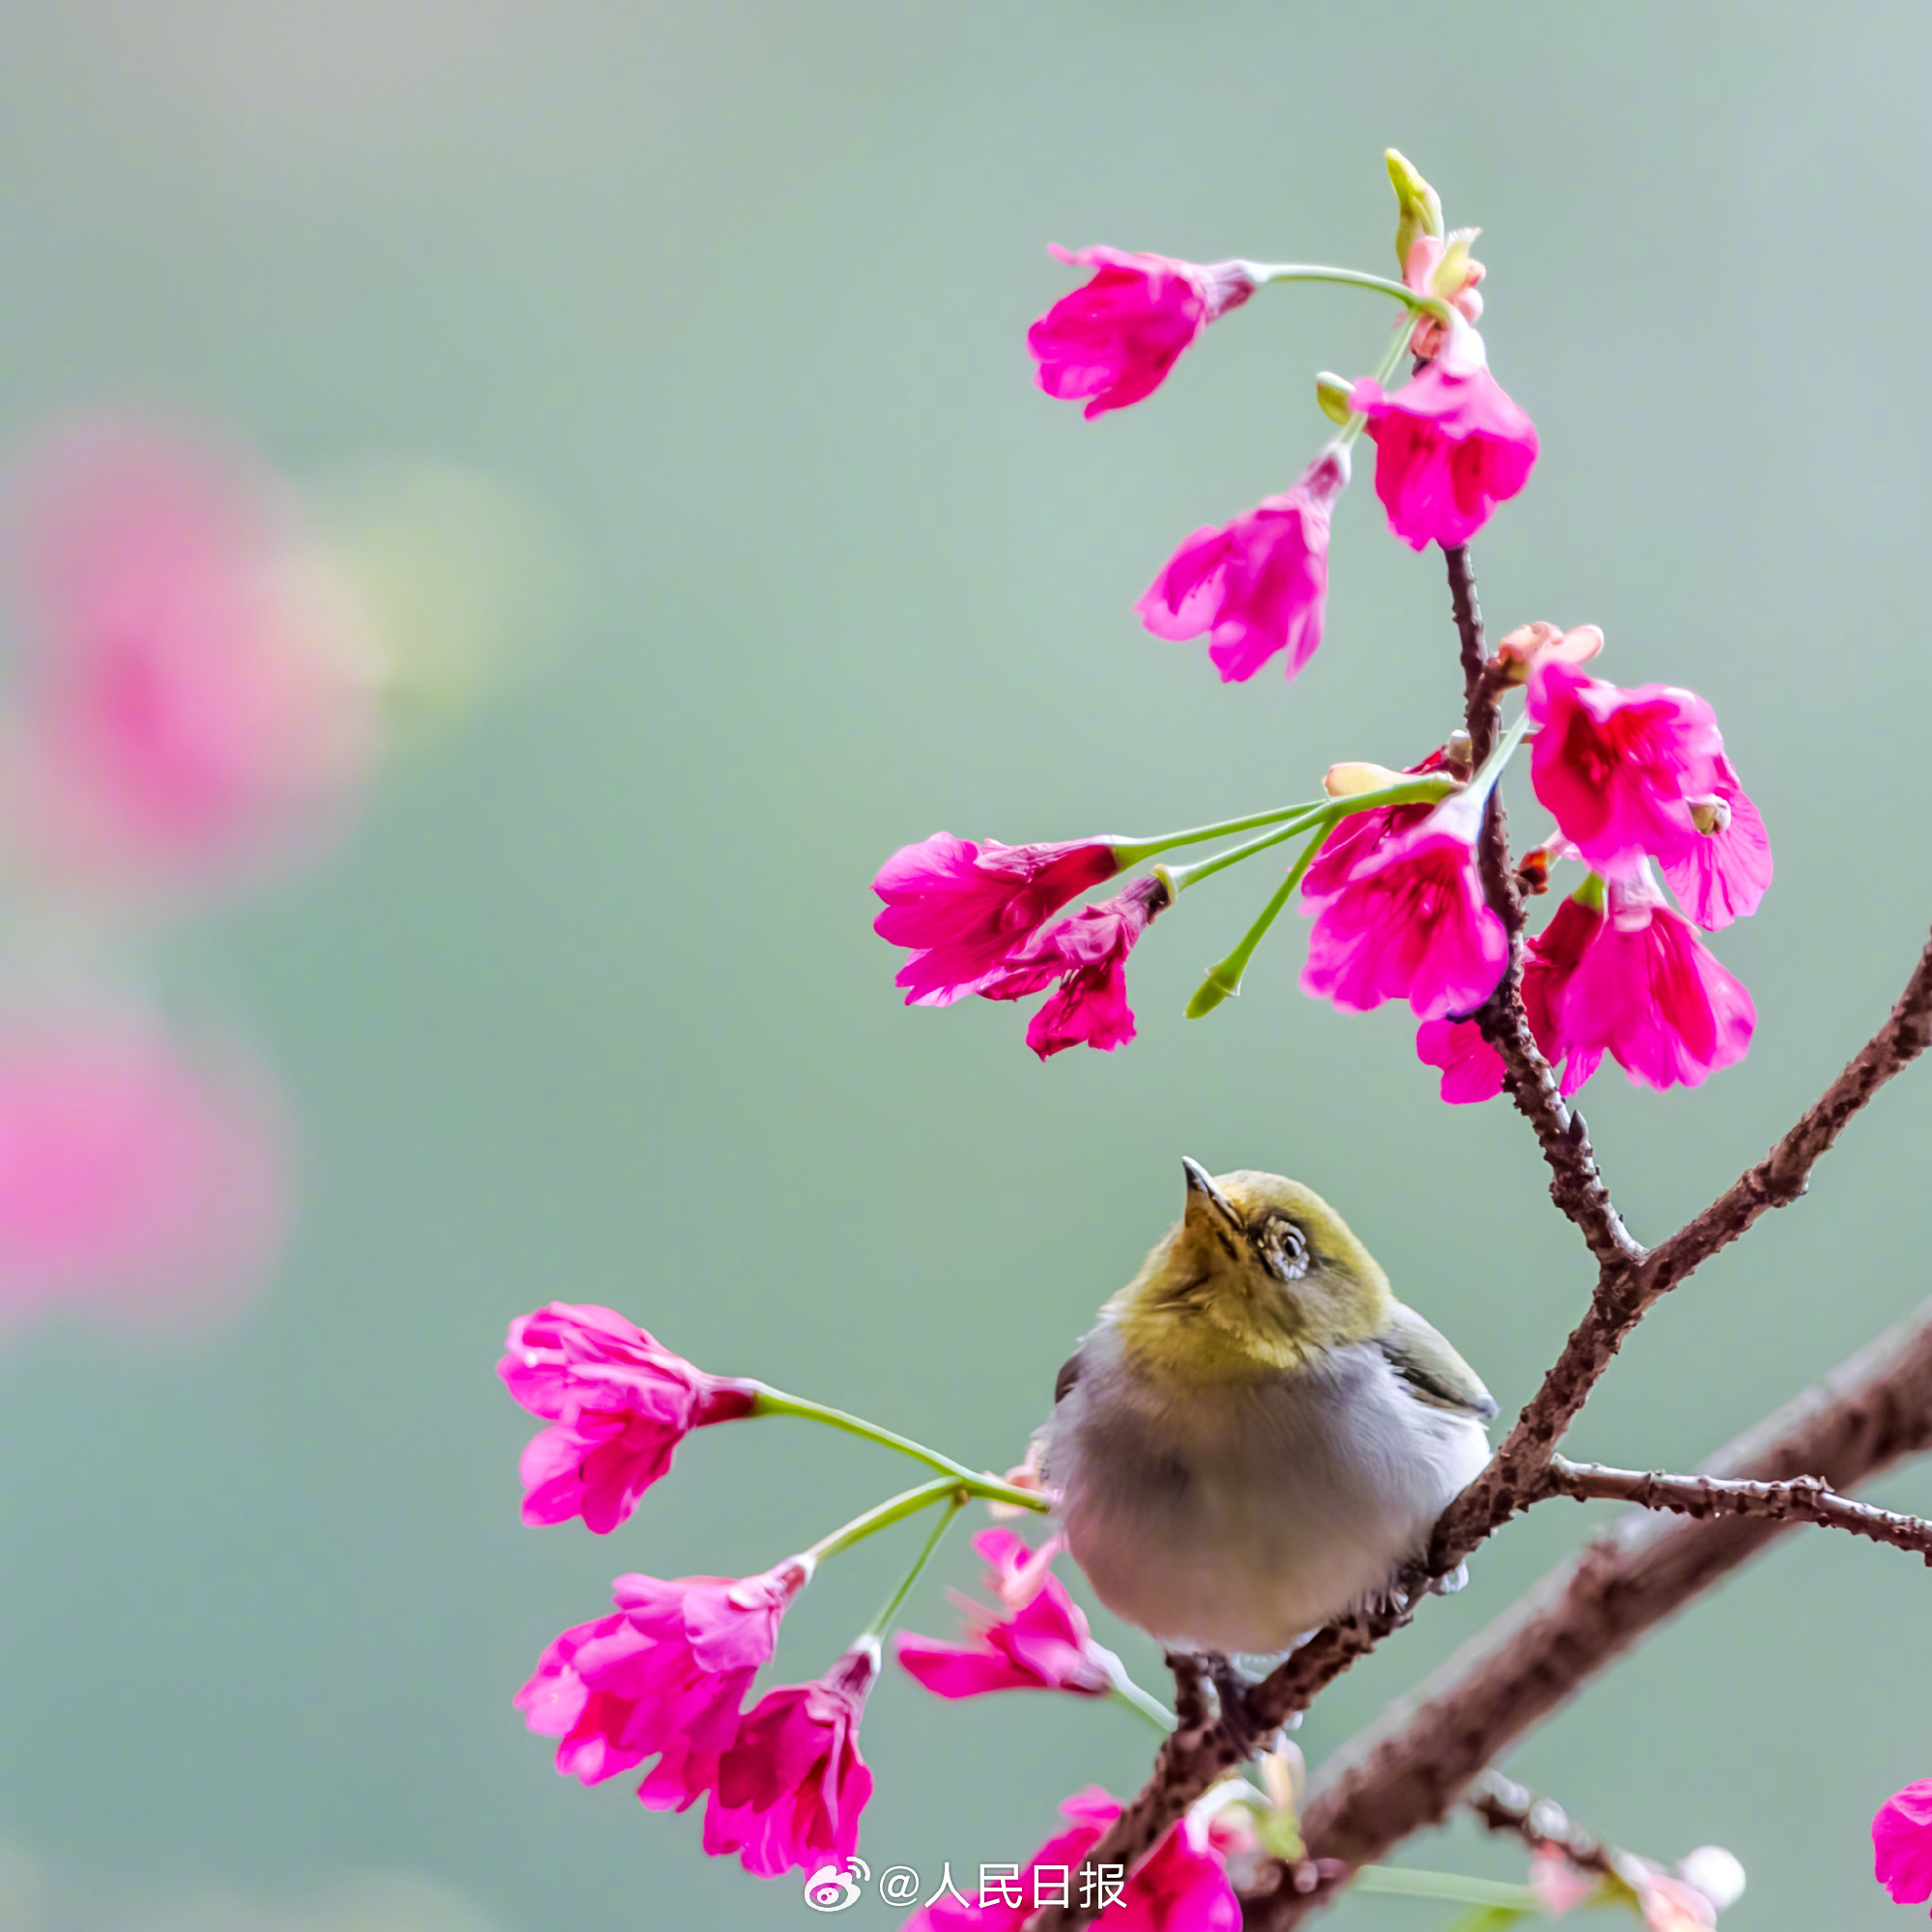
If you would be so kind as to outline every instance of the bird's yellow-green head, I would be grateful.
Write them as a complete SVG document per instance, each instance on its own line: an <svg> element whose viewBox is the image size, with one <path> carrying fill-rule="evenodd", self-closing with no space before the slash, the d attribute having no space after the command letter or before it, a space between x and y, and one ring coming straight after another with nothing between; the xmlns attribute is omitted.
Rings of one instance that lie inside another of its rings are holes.
<svg viewBox="0 0 1932 1932"><path fill-rule="evenodd" d="M1131 1357L1150 1372L1190 1383L1246 1380L1305 1367L1330 1350L1371 1340L1384 1331L1395 1304L1385 1273L1338 1214L1314 1191L1285 1177L1246 1170L1211 1178L1193 1160L1185 1159L1186 1202L1182 1218L1152 1250L1136 1277L1106 1305Z"/></svg>

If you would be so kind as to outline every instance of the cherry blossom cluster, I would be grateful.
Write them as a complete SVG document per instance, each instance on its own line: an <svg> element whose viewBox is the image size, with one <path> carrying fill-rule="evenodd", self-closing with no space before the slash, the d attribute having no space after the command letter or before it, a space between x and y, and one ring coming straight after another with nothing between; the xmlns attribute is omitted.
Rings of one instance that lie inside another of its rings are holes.
<svg viewBox="0 0 1932 1932"><path fill-rule="evenodd" d="M1547 892L1554 864L1579 863L1585 876L1527 946L1520 989L1537 1045L1572 1094L1608 1055L1636 1084L1694 1085L1747 1052L1756 1017L1751 997L1699 938L1755 910L1773 873L1766 829L1728 757L1712 707L1692 692L1663 685L1615 686L1583 670L1604 644L1600 629L1537 622L1513 630L1483 670L1494 696L1521 689L1521 716L1479 772L1462 731L1405 771L1352 761L1331 767L1320 798L1181 833L1008 845L940 833L894 853L875 877L877 933L908 955L895 978L909 1006L1048 996L1030 1017L1025 1041L1043 1060L1077 1043L1109 1052L1135 1037L1126 962L1151 924L1193 886L1289 839L1306 840L1285 884L1188 1005L1197 1017L1237 990L1252 952L1292 897L1311 923L1302 989L1350 1013L1406 1001L1422 1025L1416 1047L1452 1103L1484 1099L1502 1090L1503 1064L1477 1018L1510 968L1510 938L1484 884L1478 853L1492 792L1528 732L1532 789L1556 823L1521 874L1531 893ZM1481 332L1483 268L1469 253L1476 230L1444 231L1434 192L1394 154L1401 282L1350 270L1232 260L1207 266L1105 247L1055 255L1094 274L1035 323L1027 337L1041 388L1099 415L1145 401L1214 323L1276 281L1341 281L1381 290L1405 305L1379 373L1354 382L1319 377L1317 398L1340 427L1285 494L1183 541L1136 608L1146 628L1165 639L1204 638L1223 681L1244 681L1280 653L1292 679L1321 643L1326 615L1328 528L1359 433L1376 446L1376 489L1391 532L1411 548L1459 552L1529 479L1540 447L1533 424L1492 376ZM1146 861L1238 833L1259 835L1188 865ZM1134 875L1109 895L1066 909L1125 871Z"/></svg>
<svg viewBox="0 0 1932 1932"><path fill-rule="evenodd" d="M1769 843L1705 701L1673 686L1618 687L1592 674L1603 633L1537 621L1513 630L1480 671L1487 699L1521 701L1506 729L1492 707L1479 756L1469 693L1441 746L1404 769L1353 759L1333 764L1311 796L1180 832L1008 844L940 833L896 851L876 873L876 932L903 954L895 979L908 1006L1036 1000L1025 1041L1043 1061L1078 1043L1110 1052L1135 1037L1127 962L1149 929L1196 887L1272 850L1293 855L1279 888L1188 1003L1197 1017L1237 991L1254 952L1292 901L1309 921L1302 988L1350 1013L1406 1002L1448 1100L1480 1100L1501 1090L1504 1066L1480 1019L1516 965L1534 1041L1573 1092L1606 1056L1654 1088L1693 1083L1745 1053L1755 1018L1749 998L1699 938L1756 909L1772 876ZM607 1308L555 1304L512 1322L500 1377L544 1427L523 1453L526 1521L615 1531L697 1429L770 1414L814 1419L918 1458L938 1474L749 1577L619 1576L610 1612L557 1635L516 1698L530 1730L556 1740L556 1770L587 1784L634 1772L644 1806L684 1812L704 1801L703 1849L765 1878L804 1870L808 1901L842 1904L872 1780L858 1735L893 1625L949 1520L972 1499L1009 1512L1048 1508L1035 1473L982 1474L874 1425L750 1380L706 1374ZM1223 682L1244 682L1279 655L1293 679L1320 645L1326 618L1328 529L1361 435L1375 446L1376 492L1391 532L1410 549L1459 552L1529 480L1539 452L1535 427L1490 373L1474 230L1445 231L1435 192L1394 154L1400 279L1305 265L1192 262L1105 248L1052 253L1092 275L1035 323L1027 338L1041 388L1097 417L1146 402L1216 323L1277 282L1337 282L1376 290L1402 307L1377 372L1351 382L1319 376L1316 398L1335 429L1284 493L1182 541L1136 607L1145 628L1163 639L1203 639ZM973 1538L985 1574L956 1637L894 1636L902 1672L948 1700L1025 1690L1124 1704L1165 1732L1179 1721L1127 1678L1055 1572L1061 1539L1033 1544L1002 1522ZM1299 1757L1284 1740L1260 1759L1260 1785L1233 1776L1212 1786L1093 1908L1119 1932L1236 1932L1242 1890L1270 1860L1301 1860ZM832 1556L928 1507L940 1522L884 1609L819 1677L756 1692L789 1605ZM1061 1806L1065 1825L1025 1862L985 1868L973 1895L952 1883L917 1907L906 1932L1019 1932L1107 1835L1122 1805L1092 1786ZM1510 1918L1610 1901L1636 1909L1655 1932L1711 1927L1743 1880L1719 1855L1670 1870L1634 1860L1587 1873L1547 1857L1506 1902ZM1554 826L1517 870L1523 891L1541 895L1565 863L1582 875L1518 961L1487 876L1497 785L1526 743L1531 788Z"/></svg>
<svg viewBox="0 0 1932 1932"><path fill-rule="evenodd" d="M707 1374L609 1308L554 1303L513 1321L497 1372L515 1401L544 1423L521 1457L525 1522L545 1526L579 1520L599 1535L614 1532L670 1469L678 1448L696 1429L761 1416L789 1415L826 1422L917 1457L942 1472L750 1577L618 1576L611 1612L561 1632L513 1700L532 1733L556 1739L555 1769L588 1787L645 1766L636 1795L647 1808L683 1812L705 1801L702 1848L761 1877L837 1872L854 1856L873 1779L858 1743L865 1704L880 1674L886 1633L948 1521L972 1497L1022 1511L1046 1507L1031 1476L983 1476L870 1424L751 1380ZM1035 1547L1002 1523L975 1535L990 1604L965 1600L964 1642L899 1633L895 1651L906 1674L950 1700L1020 1689L1122 1702L1165 1731L1172 1719L1094 1637L1054 1568L1059 1538ZM940 1524L889 1605L818 1678L770 1689L747 1707L758 1673L775 1659L783 1615L827 1559L915 1513L939 1506ZM1114 1906L1151 1926L1235 1928L1239 1913L1225 1859L1249 1837L1202 1811L1176 1828L1155 1857L1122 1879ZM1122 1807L1093 1788L1067 1801L1070 1829L1050 1840L1015 1879L1076 1867ZM1037 1901L982 1892L970 1897L955 1887L923 1905L908 1924L930 1928L1018 1925Z"/></svg>

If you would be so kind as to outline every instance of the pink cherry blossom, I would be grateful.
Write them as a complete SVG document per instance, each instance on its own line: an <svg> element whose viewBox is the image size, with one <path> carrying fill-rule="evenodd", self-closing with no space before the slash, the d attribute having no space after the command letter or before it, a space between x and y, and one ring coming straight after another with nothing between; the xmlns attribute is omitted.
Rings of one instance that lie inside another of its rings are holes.
<svg viewBox="0 0 1932 1932"><path fill-rule="evenodd" d="M0 1321L56 1301L144 1323L202 1315L256 1282L278 1249L286 1229L288 1127L280 1102L266 1073L232 1043L191 1048L134 1013L43 1019L16 1015L0 1022Z"/></svg>
<svg viewBox="0 0 1932 1932"><path fill-rule="evenodd" d="M1605 640L1601 627L1593 625L1577 626L1568 631L1547 620L1538 620L1505 634L1495 653L1515 683L1525 683L1533 671L1547 662L1560 662L1574 667L1590 661L1602 652Z"/></svg>
<svg viewBox="0 0 1932 1932"><path fill-rule="evenodd" d="M1896 1792L1880 1806L1871 1823L1875 1876L1895 1903L1920 1904L1932 1897L1932 1780L1915 1780Z"/></svg>
<svg viewBox="0 0 1932 1932"><path fill-rule="evenodd" d="M1712 794L1688 801L1700 837L1675 856L1659 859L1665 878L1694 923L1713 931L1755 911L1773 877L1773 859L1762 817L1743 787L1729 760L1719 752Z"/></svg>
<svg viewBox="0 0 1932 1932"><path fill-rule="evenodd" d="M1754 1005L1747 989L1704 949L1691 923L1666 906L1646 867L1633 882L1609 881L1607 919L1573 974L1561 1005L1561 1031L1572 1051L1607 1050L1634 1082L1662 1090L1676 1084L1699 1085L1710 1073L1745 1056L1756 1022Z"/></svg>
<svg viewBox="0 0 1932 1932"><path fill-rule="evenodd" d="M1093 1640L1085 1616L1059 1579L1041 1565L1024 1540L1010 1530L995 1527L978 1533L973 1546L991 1567L987 1586L1010 1605L1003 1618L968 1605L977 1642L965 1646L905 1633L896 1639L897 1660L920 1684L942 1697L958 1698L1011 1689L1052 1689L1092 1696L1107 1695L1113 1687L1119 1660ZM1016 1604L1009 1602L1021 1577L1026 1595Z"/></svg>
<svg viewBox="0 0 1932 1932"><path fill-rule="evenodd" d="M1117 897L1083 909L1035 935L1009 955L1001 970L978 990L990 1001L1025 998L1059 980L1059 989L1033 1014L1025 1040L1042 1061L1077 1043L1110 1052L1135 1037L1135 1020L1126 999L1125 964L1132 948L1166 902L1166 888L1156 877L1138 878Z"/></svg>
<svg viewBox="0 0 1932 1932"><path fill-rule="evenodd" d="M498 1373L518 1404L553 1424L530 1440L521 1461L526 1523L552 1524L580 1515L593 1531L605 1535L629 1517L642 1493L668 1471L675 1449L693 1428L749 1416L756 1400L756 1383L710 1376L662 1347L654 1338L607 1307L557 1303L513 1321Z"/></svg>
<svg viewBox="0 0 1932 1932"><path fill-rule="evenodd" d="M204 883L290 859L340 820L360 787L373 747L376 721L369 637L354 594L262 479L222 450L158 432L113 424L71 433L29 463L14 533L29 655L10 781L15 834L35 865L76 883L145 889Z"/></svg>
<svg viewBox="0 0 1932 1932"><path fill-rule="evenodd" d="M1563 899L1548 926L1526 944L1520 994L1532 1035L1546 1061L1553 1067L1561 1065L1560 1091L1566 1097L1580 1090L1602 1062L1602 1048L1574 1049L1561 1031L1563 996L1585 952L1603 925L1602 912L1574 896ZM1476 1022L1437 1018L1424 1022L1417 1034L1417 1059L1442 1070L1441 1098L1454 1105L1489 1100L1502 1090L1504 1070L1500 1055L1484 1037Z"/></svg>
<svg viewBox="0 0 1932 1932"><path fill-rule="evenodd" d="M1312 918L1321 903L1346 886L1351 876L1394 836L1422 823L1435 807L1424 801L1405 805L1373 809L1346 815L1328 836L1303 879L1299 902L1304 915ZM1443 769L1448 763L1446 748L1437 748L1413 766L1405 768L1404 776L1416 776Z"/></svg>
<svg viewBox="0 0 1932 1932"><path fill-rule="evenodd" d="M1210 1822L1191 1812L1174 1826L1153 1853L1129 1875L1121 1893L1093 1922L1110 1932L1236 1932L1241 1923L1240 1902L1226 1873L1221 1845ZM944 1894L906 1919L902 1932L1019 1932L1042 1902L1078 1895L1072 1875L1123 1807L1099 1787L1089 1786L1059 1807L1072 1827L1049 1839L1018 1875L966 1902Z"/></svg>
<svg viewBox="0 0 1932 1932"><path fill-rule="evenodd" d="M873 923L875 933L912 952L895 981L906 989L906 1004L944 1007L974 991L1048 918L1080 894L1115 875L1121 865L1111 842L1094 839L1007 847L989 839L976 844L942 832L895 853L877 874L872 889L886 906Z"/></svg>
<svg viewBox="0 0 1932 1932"><path fill-rule="evenodd" d="M742 1699L758 1670L773 1656L782 1614L812 1573L810 1557L794 1557L761 1575L744 1579L698 1577L667 1581L641 1575L619 1577L612 1587L617 1612L566 1631L545 1650L535 1672L513 1700L532 1732L557 1738L556 1770L591 1786L656 1755L660 1761L639 1786L639 1797L651 1808L683 1810L714 1783L720 1759L736 1734Z"/></svg>
<svg viewBox="0 0 1932 1932"><path fill-rule="evenodd" d="M1648 854L1672 867L1690 860L1703 840L1692 815L1690 798L1717 792L1723 743L1711 706L1692 692L1655 684L1629 690L1586 676L1568 664L1547 660L1531 676L1526 703L1539 728L1533 747L1531 772L1534 790L1586 864L1605 875L1631 875ZM1728 896L1733 877L1742 895L1754 862L1743 858L1748 831L1724 855L1698 858L1698 866L1713 866L1712 896Z"/></svg>
<svg viewBox="0 0 1932 1932"><path fill-rule="evenodd" d="M1466 790L1435 806L1424 820L1384 839L1317 909L1301 985L1311 996L1330 999L1345 1010L1367 1011L1391 999L1406 999L1419 1017L1432 1019L1475 1009L1492 992L1508 961L1508 944L1501 923L1485 902L1473 844L1486 799Z"/></svg>
<svg viewBox="0 0 1932 1932"><path fill-rule="evenodd" d="M1392 532L1419 552L1433 541L1450 549L1466 543L1485 526L1495 505L1520 492L1538 456L1539 442L1534 424L1491 376L1479 334L1459 322L1441 355L1391 394L1372 378L1353 384L1351 408L1367 417L1367 432L1377 446L1376 488Z"/></svg>
<svg viewBox="0 0 1932 1932"><path fill-rule="evenodd" d="M1236 260L1204 266L1100 246L1072 252L1054 244L1048 251L1065 264L1097 270L1091 281L1061 299L1028 330L1028 348L1037 364L1037 385L1048 395L1063 399L1090 398L1084 412L1089 419L1143 400L1162 384L1180 355L1197 341L1209 323L1247 300L1257 286L1248 265Z"/></svg>
<svg viewBox="0 0 1932 1932"><path fill-rule="evenodd" d="M1334 502L1350 478L1348 450L1336 447L1321 452L1285 495L1273 496L1224 526L1203 526L1183 541L1135 609L1147 629L1156 637L1179 641L1210 633L1209 656L1224 682L1247 681L1277 652L1287 651L1286 675L1293 680L1321 641L1326 593L1329 530Z"/></svg>
<svg viewBox="0 0 1932 1932"><path fill-rule="evenodd" d="M857 1847L860 1819L874 1783L858 1748L858 1731L865 1699L878 1673L880 1655L876 1639L867 1638L848 1652L826 1676L810 1684L775 1689L740 1719L735 1741L723 1756L704 1828L704 1850L711 1856L738 1855L747 1870L764 1878L847 1860Z"/></svg>

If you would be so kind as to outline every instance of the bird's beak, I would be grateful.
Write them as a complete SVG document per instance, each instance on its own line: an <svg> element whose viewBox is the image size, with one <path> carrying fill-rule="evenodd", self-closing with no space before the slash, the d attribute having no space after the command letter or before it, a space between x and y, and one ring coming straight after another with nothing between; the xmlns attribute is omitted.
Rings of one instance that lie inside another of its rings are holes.
<svg viewBox="0 0 1932 1932"><path fill-rule="evenodd" d="M1200 1163L1189 1157L1182 1156L1182 1164L1187 1189L1185 1218L1191 1223L1202 1215L1217 1221L1230 1232L1239 1233L1243 1227L1239 1215Z"/></svg>

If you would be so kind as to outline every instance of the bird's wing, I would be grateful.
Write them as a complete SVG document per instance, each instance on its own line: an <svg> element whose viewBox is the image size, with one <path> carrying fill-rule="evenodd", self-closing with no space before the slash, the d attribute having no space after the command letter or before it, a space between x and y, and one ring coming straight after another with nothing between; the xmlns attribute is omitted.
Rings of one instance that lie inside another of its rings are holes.
<svg viewBox="0 0 1932 1932"><path fill-rule="evenodd" d="M1488 1421L1497 1414L1497 1406L1478 1377L1446 1338L1412 1310L1397 1302L1387 1327L1378 1340L1384 1356L1414 1397L1428 1405Z"/></svg>

